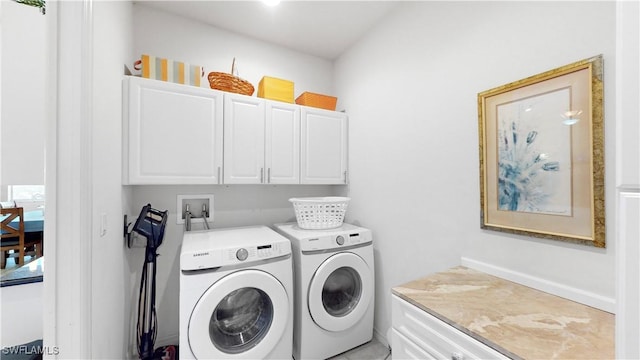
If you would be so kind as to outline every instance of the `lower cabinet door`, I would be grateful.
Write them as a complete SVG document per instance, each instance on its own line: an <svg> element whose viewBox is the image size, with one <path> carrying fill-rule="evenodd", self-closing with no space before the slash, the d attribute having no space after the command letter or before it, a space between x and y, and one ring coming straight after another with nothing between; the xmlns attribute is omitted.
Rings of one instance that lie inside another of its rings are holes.
<svg viewBox="0 0 640 360"><path fill-rule="evenodd" d="M392 326L394 331L405 338L418 348L438 359L466 360L471 359L509 359L507 356L477 340L412 304L392 294ZM393 352L397 351L392 348Z"/></svg>
<svg viewBox="0 0 640 360"><path fill-rule="evenodd" d="M396 330L392 328L392 359L421 359L435 360L439 358L426 351L427 350L420 347L410 340L408 339Z"/></svg>

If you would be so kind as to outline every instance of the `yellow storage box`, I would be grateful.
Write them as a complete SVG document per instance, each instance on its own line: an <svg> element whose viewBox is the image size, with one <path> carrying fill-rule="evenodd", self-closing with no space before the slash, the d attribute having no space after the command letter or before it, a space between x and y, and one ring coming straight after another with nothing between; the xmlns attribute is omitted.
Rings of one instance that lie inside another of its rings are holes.
<svg viewBox="0 0 640 360"><path fill-rule="evenodd" d="M294 83L290 81L272 77L265 76L259 81L257 97L290 103L294 103Z"/></svg>
<svg viewBox="0 0 640 360"><path fill-rule="evenodd" d="M140 60L135 63L134 68L137 70L142 70L142 77L147 78L171 82L196 86L200 87L200 80L203 75L203 71L201 66L193 65L186 63L148 55L142 55Z"/></svg>
<svg viewBox="0 0 640 360"><path fill-rule="evenodd" d="M336 97L320 94L309 92L304 92L295 100L296 104L308 106L330 110L335 111L337 101Z"/></svg>

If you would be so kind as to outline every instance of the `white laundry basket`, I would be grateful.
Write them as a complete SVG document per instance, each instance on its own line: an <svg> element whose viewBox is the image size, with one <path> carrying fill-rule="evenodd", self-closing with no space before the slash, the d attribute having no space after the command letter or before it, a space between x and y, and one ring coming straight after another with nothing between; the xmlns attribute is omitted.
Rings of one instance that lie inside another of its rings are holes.
<svg viewBox="0 0 640 360"><path fill-rule="evenodd" d="M336 228L342 225L350 198L346 197L309 197L305 198L292 198L288 200L293 204L298 226L303 229L308 229L315 230Z"/></svg>

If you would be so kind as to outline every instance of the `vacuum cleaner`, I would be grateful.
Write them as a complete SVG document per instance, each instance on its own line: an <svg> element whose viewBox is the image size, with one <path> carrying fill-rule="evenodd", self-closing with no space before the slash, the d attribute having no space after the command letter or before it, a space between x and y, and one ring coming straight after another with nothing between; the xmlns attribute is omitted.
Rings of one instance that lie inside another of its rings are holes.
<svg viewBox="0 0 640 360"><path fill-rule="evenodd" d="M139 358L143 360L170 359L178 359L178 346L166 346L158 349L154 349L156 337L157 319L155 304L156 300L156 286L157 250L162 243L169 211L160 211L152 208L150 204L146 204L142 209L130 233L125 229L129 247L138 247L133 244L141 237L145 239L145 256L142 271L138 307L137 330L136 338ZM132 236L131 232L137 233ZM126 228L128 228L125 217Z"/></svg>

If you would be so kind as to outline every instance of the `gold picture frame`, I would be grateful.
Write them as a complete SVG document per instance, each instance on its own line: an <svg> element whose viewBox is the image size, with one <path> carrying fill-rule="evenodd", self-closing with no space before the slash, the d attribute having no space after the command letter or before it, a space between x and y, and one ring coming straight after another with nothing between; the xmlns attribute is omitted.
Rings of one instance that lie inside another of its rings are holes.
<svg viewBox="0 0 640 360"><path fill-rule="evenodd" d="M478 94L481 214L481 228L534 237L553 239L605 248L604 164L603 103L603 57L599 55L482 92Z"/></svg>

